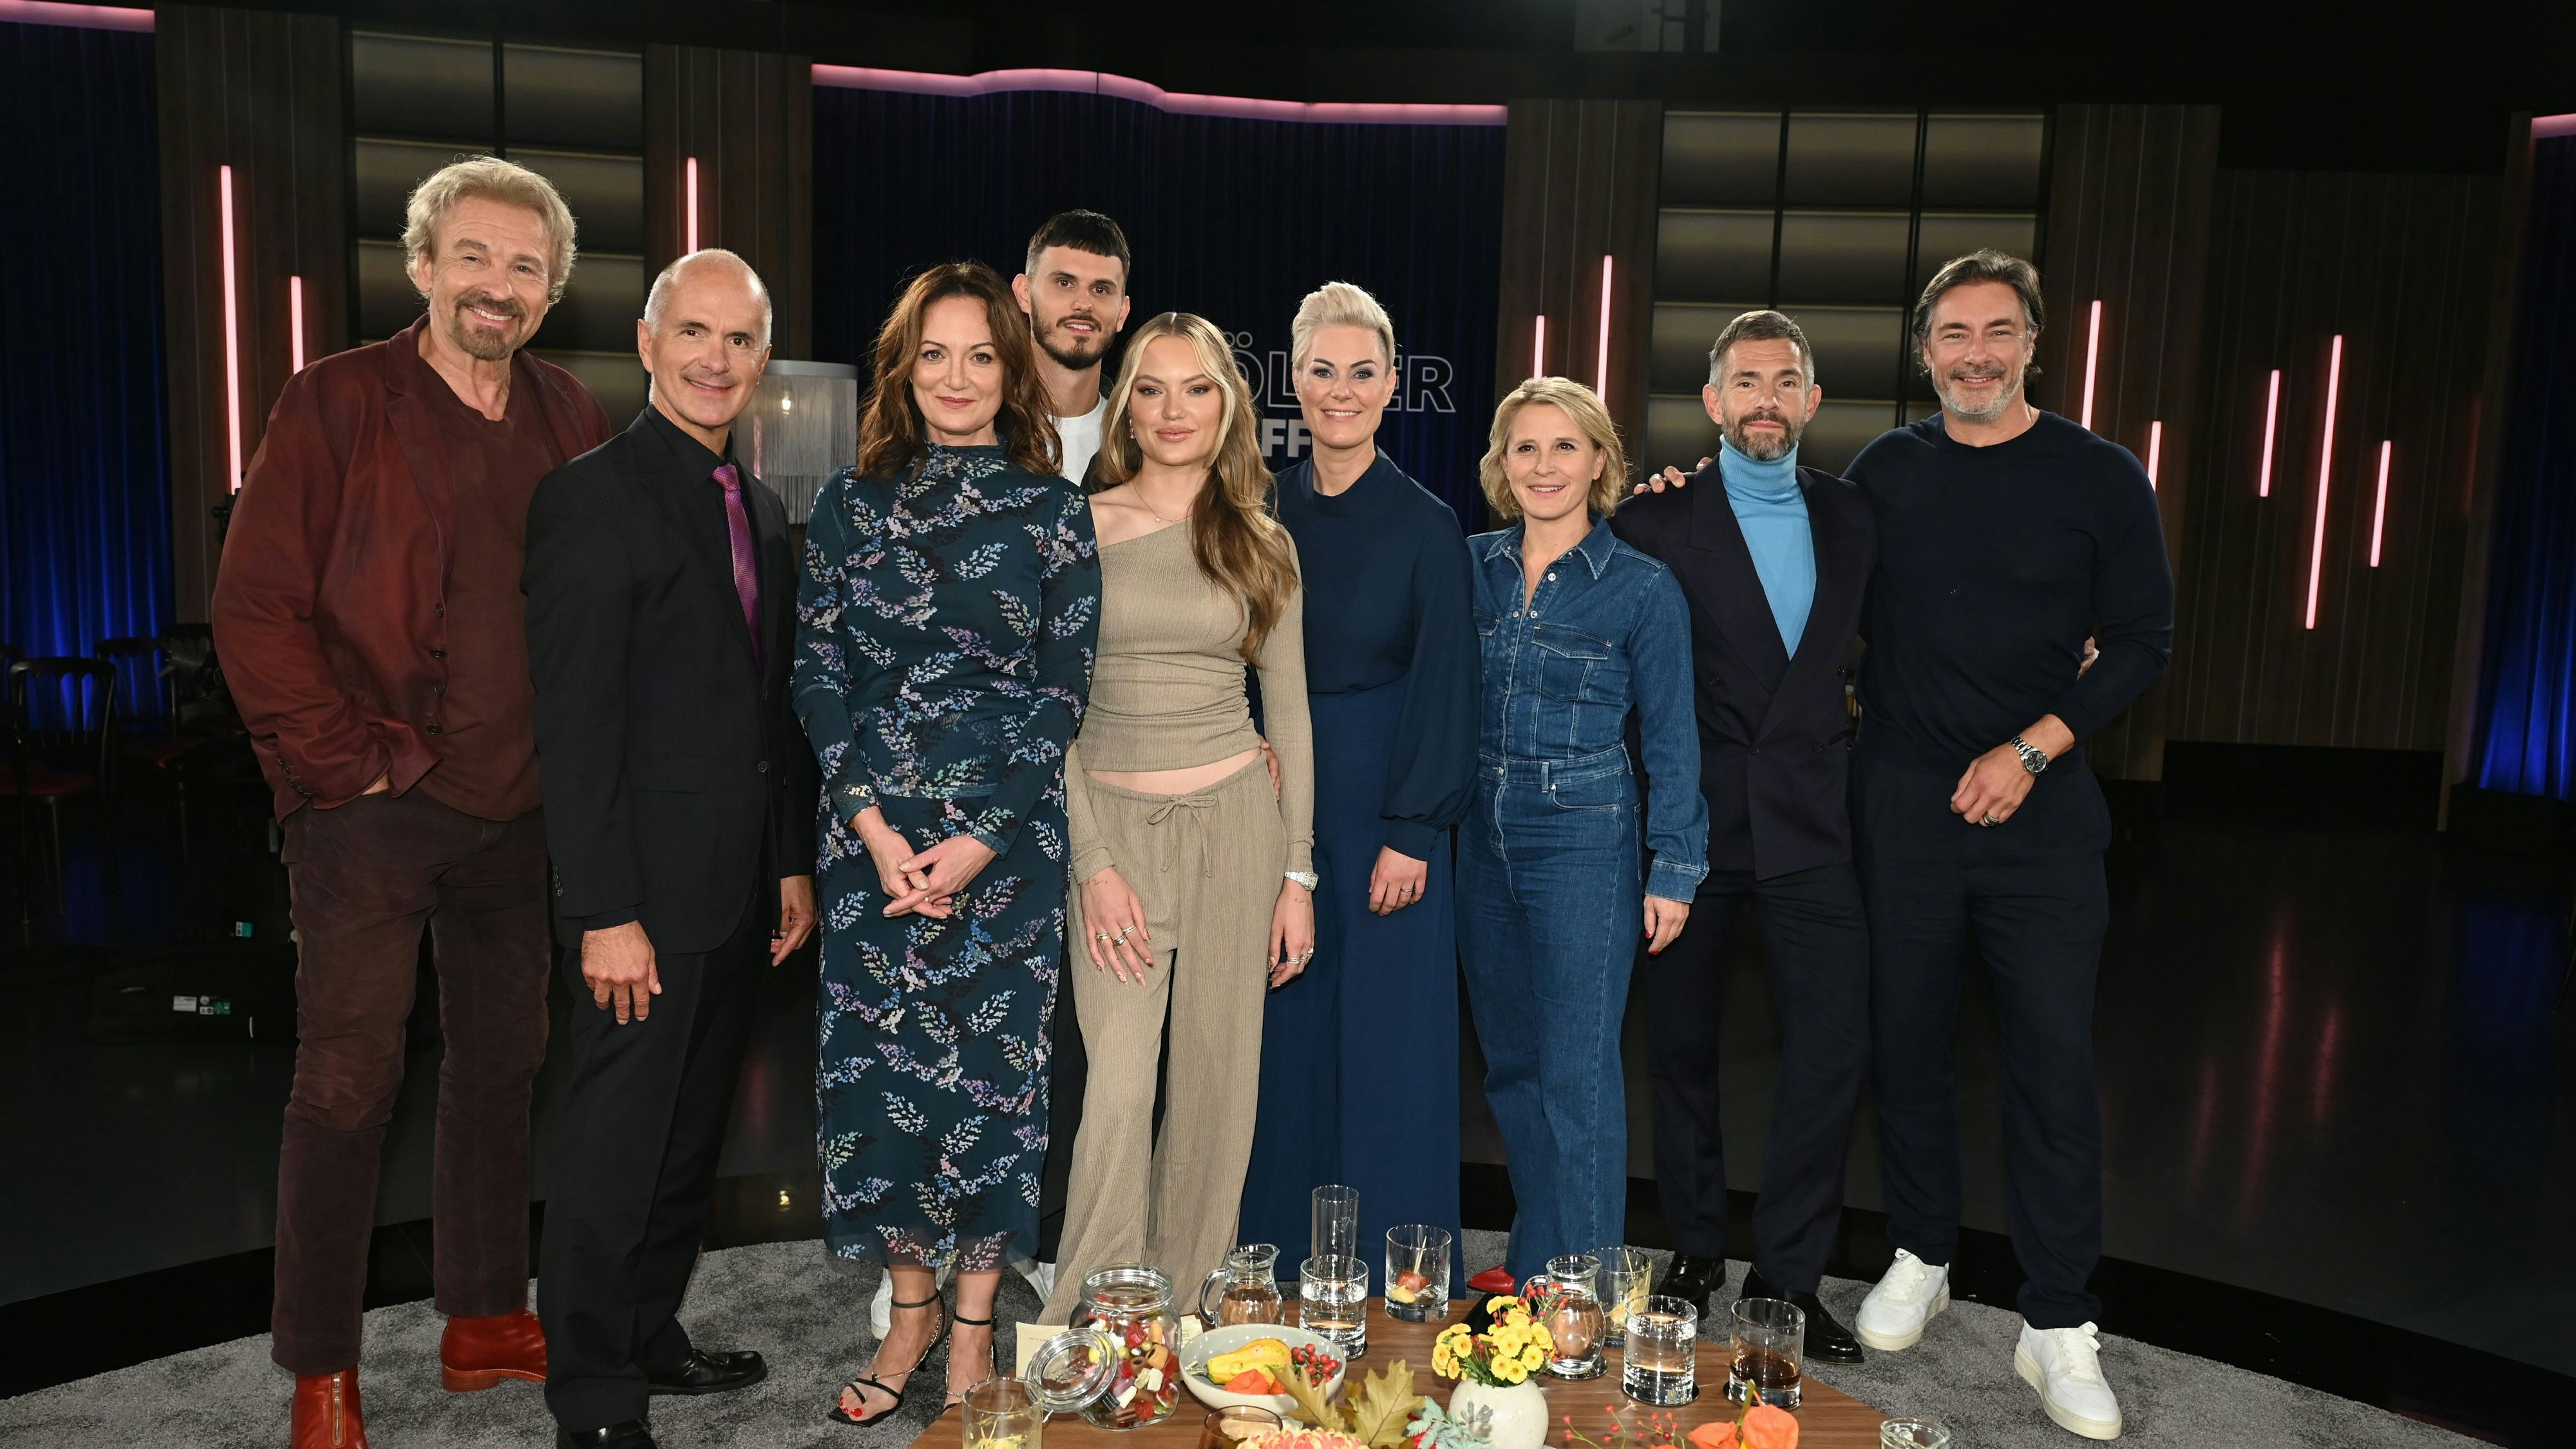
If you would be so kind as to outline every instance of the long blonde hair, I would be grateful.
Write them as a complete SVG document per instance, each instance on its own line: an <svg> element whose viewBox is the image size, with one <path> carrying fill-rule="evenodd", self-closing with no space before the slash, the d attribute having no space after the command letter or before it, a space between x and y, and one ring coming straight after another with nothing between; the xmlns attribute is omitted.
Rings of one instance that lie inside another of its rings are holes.
<svg viewBox="0 0 2576 1449"><path fill-rule="evenodd" d="M1490 431L1488 450L1479 463L1480 482L1487 500L1499 517L1506 522L1518 519L1523 511L1512 490L1504 462L1511 426L1518 413L1529 404L1544 403L1556 406L1605 455L1601 472L1591 485L1587 506L1594 515L1614 511L1627 484L1627 460L1617 427L1592 389L1562 376L1528 378L1513 389L1498 406Z"/></svg>
<svg viewBox="0 0 2576 1449"><path fill-rule="evenodd" d="M1235 596L1247 615L1242 654L1247 663L1256 659L1272 628L1278 623L1299 581L1294 549L1286 531L1269 513L1272 482L1259 447L1258 420L1248 384L1234 365L1231 348L1214 324L1194 314L1165 312L1144 323L1128 340L1119 376L1111 391L1095 466L1102 489L1133 480L1143 464L1142 450L1129 425L1133 389L1149 344L1162 337L1178 337L1191 345L1202 372L1219 387L1225 398L1224 418L1208 476L1189 523L1193 553L1204 578Z"/></svg>

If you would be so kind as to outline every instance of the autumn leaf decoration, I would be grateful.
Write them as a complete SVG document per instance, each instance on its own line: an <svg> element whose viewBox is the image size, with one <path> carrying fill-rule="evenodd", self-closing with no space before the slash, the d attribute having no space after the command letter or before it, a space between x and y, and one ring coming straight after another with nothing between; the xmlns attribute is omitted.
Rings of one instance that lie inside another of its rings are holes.
<svg viewBox="0 0 2576 1449"><path fill-rule="evenodd" d="M1327 1402L1318 1387L1306 1381L1305 1375L1289 1375L1288 1387L1296 1402L1293 1416L1322 1430L1347 1435L1372 1449L1400 1449L1408 1443L1407 1427L1423 1399L1414 1390L1414 1375L1408 1364L1399 1359L1367 1377L1353 1394L1347 1385L1341 1407Z"/></svg>

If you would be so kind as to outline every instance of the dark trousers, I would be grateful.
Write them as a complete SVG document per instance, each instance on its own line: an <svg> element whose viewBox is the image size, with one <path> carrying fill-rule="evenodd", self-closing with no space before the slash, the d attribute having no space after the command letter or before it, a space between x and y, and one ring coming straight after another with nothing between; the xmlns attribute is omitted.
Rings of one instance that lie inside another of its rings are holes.
<svg viewBox="0 0 2576 1449"><path fill-rule="evenodd" d="M769 914L755 895L727 941L706 954L656 953L661 990L645 1019L620 1025L581 978L578 949L565 952L564 971L572 992L571 1073L564 1110L565 1155L546 1214L539 1302L548 1341L547 1404L560 1425L577 1432L646 1417L649 1374L679 1367L692 1345L676 1318L708 1218L721 1144L749 1039L759 973L767 969Z"/></svg>
<svg viewBox="0 0 2576 1449"><path fill-rule="evenodd" d="M1647 994L1656 1171L1661 1202L1679 1252L1724 1257L1727 1198L1719 1080L1725 952L1733 916L1749 901L1758 913L1780 1018L1781 1054L1772 1095L1772 1121L1754 1218L1755 1266L1778 1290L1815 1292L1830 1254L1843 1202L1844 1169L1850 1126L1869 1053L1870 953L1860 891L1852 866L1838 863L1760 881L1747 871L1715 871L1700 885L1686 929L1660 956L1638 955L1638 974Z"/></svg>
<svg viewBox="0 0 2576 1449"><path fill-rule="evenodd" d="M1063 1231L1074 1148L1082 1119L1088 1060L1069 980L1056 991L1050 1025L1048 1147L1040 1178L1039 1227L1034 1253L1036 1262L1056 1263ZM1065 971L1096 969L1078 943L1072 943L1064 955Z"/></svg>
<svg viewBox="0 0 2576 1449"><path fill-rule="evenodd" d="M528 1259L528 1157L530 1088L547 1040L547 860L541 812L503 823L472 818L417 791L361 797L335 809L303 808L283 822L297 941L298 1050L280 1157L272 1358L299 1375L329 1374L358 1363L363 1297L383 1138L403 1076L405 1027L414 1003L421 932L431 932L445 1047L439 1078L432 1182L435 1304L449 1316L489 1316L525 1308Z"/></svg>
<svg viewBox="0 0 2576 1449"><path fill-rule="evenodd" d="M2071 1327L2099 1318L2100 1303L2087 1286L2102 1249L2101 1127L2093 1050L2093 1014L2108 908L2103 862L2110 822L2099 786L2079 758L2064 760L2038 780L2023 807L2001 827L1976 827L1947 809L1957 774L1870 758L1864 749L1854 772L1854 803L1861 879L1870 917L1876 1101L1881 1122L1891 1239L1929 1264L1947 1264L1956 1245L1962 1196L1953 1046L1964 952L1972 932L1997 996L2005 1084L2004 1121L2011 1237L2025 1278L2018 1305L2033 1328Z"/></svg>

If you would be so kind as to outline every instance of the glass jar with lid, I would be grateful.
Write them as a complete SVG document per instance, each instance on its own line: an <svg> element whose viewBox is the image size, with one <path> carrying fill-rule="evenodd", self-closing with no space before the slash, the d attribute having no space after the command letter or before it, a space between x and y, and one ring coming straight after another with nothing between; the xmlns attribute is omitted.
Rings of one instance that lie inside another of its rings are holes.
<svg viewBox="0 0 2576 1449"><path fill-rule="evenodd" d="M1104 1267L1085 1278L1070 1328L1048 1340L1032 1355L1027 1376L1053 1410L1075 1410L1096 1427L1124 1431L1160 1423L1171 1415L1181 1394L1178 1322L1172 1307L1172 1284L1162 1271L1142 1264Z"/></svg>

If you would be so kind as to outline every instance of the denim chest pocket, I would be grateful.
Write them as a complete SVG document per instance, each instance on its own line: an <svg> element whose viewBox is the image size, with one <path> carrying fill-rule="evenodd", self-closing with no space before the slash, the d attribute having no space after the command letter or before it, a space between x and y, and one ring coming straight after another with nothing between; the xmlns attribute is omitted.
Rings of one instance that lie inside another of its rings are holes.
<svg viewBox="0 0 2576 1449"><path fill-rule="evenodd" d="M1567 626L1541 623L1533 627L1532 638L1537 650L1539 691L1548 698L1568 703L1615 703L1624 693L1624 671L1616 667L1613 650L1608 642Z"/></svg>

